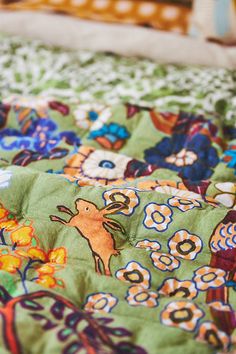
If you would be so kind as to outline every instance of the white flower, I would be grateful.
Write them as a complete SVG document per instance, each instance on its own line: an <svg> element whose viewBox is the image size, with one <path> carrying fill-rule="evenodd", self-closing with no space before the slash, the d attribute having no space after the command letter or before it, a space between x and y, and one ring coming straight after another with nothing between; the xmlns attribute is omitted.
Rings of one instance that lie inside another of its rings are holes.
<svg viewBox="0 0 236 354"><path fill-rule="evenodd" d="M221 192L215 196L215 200L218 202L219 202L228 208L232 208L236 209L236 184L231 182L225 182L223 183L218 183L214 186Z"/></svg>
<svg viewBox="0 0 236 354"><path fill-rule="evenodd" d="M74 115L76 119L76 123L80 128L85 129L91 128L91 130L95 130L101 128L104 123L111 117L111 113L110 108L106 107L103 105L95 103L95 104L80 104L74 112Z"/></svg>
<svg viewBox="0 0 236 354"><path fill-rule="evenodd" d="M113 180L111 179L115 179L124 178L124 173L126 169L127 165L131 158L120 154L116 154L111 152L99 150L95 150L95 151L91 153L83 163L82 167L84 174L90 178L94 178L99 179L99 178Z"/></svg>
<svg viewBox="0 0 236 354"><path fill-rule="evenodd" d="M4 170L0 169L0 189L6 188L10 185L9 184L12 174L10 171L6 170Z"/></svg>

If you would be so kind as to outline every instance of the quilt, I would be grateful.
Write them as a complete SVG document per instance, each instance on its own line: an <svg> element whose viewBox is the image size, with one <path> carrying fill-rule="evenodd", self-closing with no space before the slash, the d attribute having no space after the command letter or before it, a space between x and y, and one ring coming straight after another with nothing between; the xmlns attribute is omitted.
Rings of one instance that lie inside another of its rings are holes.
<svg viewBox="0 0 236 354"><path fill-rule="evenodd" d="M236 75L233 70L159 64L147 59L127 58L107 53L78 52L47 47L40 42L1 35L0 56L0 312L0 353L70 354L81 353L158 354L187 353L202 354L235 352L236 296Z"/></svg>

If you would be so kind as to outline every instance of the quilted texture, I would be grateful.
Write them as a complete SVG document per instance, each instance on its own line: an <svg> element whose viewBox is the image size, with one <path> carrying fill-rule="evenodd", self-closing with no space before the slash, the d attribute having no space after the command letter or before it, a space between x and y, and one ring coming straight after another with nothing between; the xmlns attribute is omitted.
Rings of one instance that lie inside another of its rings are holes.
<svg viewBox="0 0 236 354"><path fill-rule="evenodd" d="M47 48L40 43L2 37L1 55L0 154L0 340L1 352L22 353L120 353L150 354L188 353L205 354L235 351L234 335L235 331L236 209L236 149L234 94L234 72L228 70L158 65L152 61L101 54L66 52L58 48Z"/></svg>

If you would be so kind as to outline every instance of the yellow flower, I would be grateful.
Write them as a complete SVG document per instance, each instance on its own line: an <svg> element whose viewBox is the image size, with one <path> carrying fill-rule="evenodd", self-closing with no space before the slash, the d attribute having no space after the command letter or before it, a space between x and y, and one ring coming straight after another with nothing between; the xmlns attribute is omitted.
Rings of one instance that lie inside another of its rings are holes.
<svg viewBox="0 0 236 354"><path fill-rule="evenodd" d="M2 206L0 206L0 219L2 219L6 217L8 213L6 209Z"/></svg>
<svg viewBox="0 0 236 354"><path fill-rule="evenodd" d="M37 281L36 279L36 283L44 287L49 288L54 288L55 286L59 286L64 287L64 283L63 280L53 277L56 270L54 265L49 263L47 263L41 266L42 267L37 268L37 271L39 275Z"/></svg>
<svg viewBox="0 0 236 354"><path fill-rule="evenodd" d="M60 248L56 248L50 251L49 251L48 255L48 259L50 263L54 263L63 265L64 264L66 263L66 251L64 247L58 247Z"/></svg>
<svg viewBox="0 0 236 354"><path fill-rule="evenodd" d="M15 229L18 225L16 221L13 219L8 219L10 220L6 219L8 220L4 220L0 222L0 229L5 229L6 231L10 231Z"/></svg>
<svg viewBox="0 0 236 354"><path fill-rule="evenodd" d="M54 274L55 270L55 268L50 264L47 263L43 265L38 268L37 269L37 270L40 275L43 274Z"/></svg>
<svg viewBox="0 0 236 354"><path fill-rule="evenodd" d="M51 288L55 287L56 283L56 279L53 277L47 274L42 274L44 275L40 275L38 279L37 278L36 283L47 288Z"/></svg>
<svg viewBox="0 0 236 354"><path fill-rule="evenodd" d="M43 261L41 262L46 262L53 265L53 264L64 265L66 262L66 251L64 247L56 248L52 250L50 250L47 254L45 251L38 247L32 247L27 250L28 251L23 251L19 250L15 252L24 257L29 257L33 259L37 259Z"/></svg>
<svg viewBox="0 0 236 354"><path fill-rule="evenodd" d="M66 261L66 249L63 247L56 248L52 250L50 250L47 255L43 250L36 248L31 247L28 252L28 256L38 259L42 260L43 262L48 261L36 269L39 276L35 282L45 287L52 288L56 286L64 286L63 280L54 277L54 273L58 270L58 267L61 268L65 265Z"/></svg>
<svg viewBox="0 0 236 354"><path fill-rule="evenodd" d="M30 244L33 236L33 231L32 227L28 226L23 226L19 228L11 233L11 239L13 244L17 244L17 246L26 246Z"/></svg>
<svg viewBox="0 0 236 354"><path fill-rule="evenodd" d="M10 213L0 202L0 229L4 229L8 231L12 230L18 226L18 224L14 216L10 214Z"/></svg>
<svg viewBox="0 0 236 354"><path fill-rule="evenodd" d="M21 265L21 259L13 255L8 254L4 255L6 254L2 255L0 255L0 269L6 271L10 273L15 273L18 267L19 269Z"/></svg>
<svg viewBox="0 0 236 354"><path fill-rule="evenodd" d="M38 259L44 262L46 261L47 257L46 253L41 249L37 247L30 247L32 248L28 249L27 254L30 258L34 259Z"/></svg>

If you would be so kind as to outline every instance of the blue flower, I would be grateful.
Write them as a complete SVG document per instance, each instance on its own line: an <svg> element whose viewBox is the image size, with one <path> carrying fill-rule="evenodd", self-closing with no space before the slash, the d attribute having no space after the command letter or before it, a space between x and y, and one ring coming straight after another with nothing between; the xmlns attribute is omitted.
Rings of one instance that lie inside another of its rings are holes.
<svg viewBox="0 0 236 354"><path fill-rule="evenodd" d="M80 138L72 131L57 132L57 124L47 116L42 118L37 112L36 110L32 110L28 111L24 109L19 109L15 112L19 123L19 129L8 128L0 130L0 148L7 150L20 150L13 159L12 163L17 165L26 166L32 162L44 159L59 159L64 157L68 154L69 150L63 147L60 147L61 143L65 143L76 147L80 145Z"/></svg>
<svg viewBox="0 0 236 354"><path fill-rule="evenodd" d="M56 136L54 137L52 137L47 140L48 139L41 139L37 138L33 139L33 146L34 150L38 152L38 153L45 154L50 153L51 150L58 145L60 141L58 137Z"/></svg>
<svg viewBox="0 0 236 354"><path fill-rule="evenodd" d="M107 149L119 150L124 144L129 137L130 135L126 128L116 123L112 123L108 124L104 124L101 129L95 130L90 132L89 139L93 139L97 141L101 146Z"/></svg>
<svg viewBox="0 0 236 354"><path fill-rule="evenodd" d="M34 123L34 127L31 127L31 129L27 129L26 133L25 134L29 136L33 137L40 140L47 140L51 138L57 128L57 124L50 119L44 119L40 118L42 119L38 119L38 121Z"/></svg>
<svg viewBox="0 0 236 354"><path fill-rule="evenodd" d="M229 149L224 152L224 156L223 161L227 163L227 167L235 169L235 176L236 174L236 145L231 145Z"/></svg>
<svg viewBox="0 0 236 354"><path fill-rule="evenodd" d="M201 134L196 134L191 137L184 134L173 134L172 137L166 137L158 143L157 142L156 146L145 151L145 159L148 163L153 164L160 168L166 168L172 170L177 171L182 178L192 180L200 180L207 179L213 174L213 169L217 164L219 160L216 149L211 146L211 141L208 136Z"/></svg>
<svg viewBox="0 0 236 354"><path fill-rule="evenodd" d="M76 134L75 132L71 131L64 131L60 133L59 132L58 136L61 141L65 141L68 145L72 145L79 146L81 144L81 140L80 139Z"/></svg>

